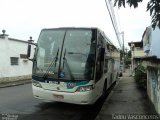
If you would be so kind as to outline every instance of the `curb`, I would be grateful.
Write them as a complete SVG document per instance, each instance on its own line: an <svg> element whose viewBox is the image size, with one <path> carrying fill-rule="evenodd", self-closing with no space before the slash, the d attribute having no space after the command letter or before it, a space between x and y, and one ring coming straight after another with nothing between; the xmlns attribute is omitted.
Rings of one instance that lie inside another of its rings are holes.
<svg viewBox="0 0 160 120"><path fill-rule="evenodd" d="M31 80L23 80L25 81L20 81L10 82L4 83L0 83L0 88L3 88L15 86L23 85L31 83Z"/></svg>

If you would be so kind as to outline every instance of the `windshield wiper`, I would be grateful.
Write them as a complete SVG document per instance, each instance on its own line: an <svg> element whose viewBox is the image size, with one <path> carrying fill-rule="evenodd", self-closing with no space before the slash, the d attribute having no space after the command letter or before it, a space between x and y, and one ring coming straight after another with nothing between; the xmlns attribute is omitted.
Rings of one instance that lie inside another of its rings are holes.
<svg viewBox="0 0 160 120"><path fill-rule="evenodd" d="M46 79L48 78L49 74L49 73L51 70L51 69L53 66L53 64L55 68L56 66L58 58L59 50L59 49L58 47L57 53L55 57L52 61L48 68L47 69L45 74L44 72L43 78Z"/></svg>
<svg viewBox="0 0 160 120"><path fill-rule="evenodd" d="M66 58L65 59L66 51L66 47L65 49L63 59L63 65L62 69L64 69L64 66Z"/></svg>
<svg viewBox="0 0 160 120"><path fill-rule="evenodd" d="M64 68L64 65L66 65L66 69L67 69L69 74L71 78L71 80L75 80L74 76L73 76L70 68L68 64L67 60L65 56L66 56L66 47L64 52L63 59L63 64L62 68L60 72L62 72Z"/></svg>

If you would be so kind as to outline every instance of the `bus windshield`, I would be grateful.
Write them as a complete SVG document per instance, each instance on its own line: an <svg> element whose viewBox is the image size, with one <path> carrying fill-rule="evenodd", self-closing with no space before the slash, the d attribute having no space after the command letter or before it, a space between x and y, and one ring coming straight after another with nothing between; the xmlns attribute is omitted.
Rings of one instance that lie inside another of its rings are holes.
<svg viewBox="0 0 160 120"><path fill-rule="evenodd" d="M39 76L44 77L42 76L47 76L50 78L57 79L74 80L93 79L94 68L95 64L96 41L95 33L94 30L90 29L45 29L44 31L43 29L39 37L37 51L35 55L35 59L33 67L33 75Z"/></svg>

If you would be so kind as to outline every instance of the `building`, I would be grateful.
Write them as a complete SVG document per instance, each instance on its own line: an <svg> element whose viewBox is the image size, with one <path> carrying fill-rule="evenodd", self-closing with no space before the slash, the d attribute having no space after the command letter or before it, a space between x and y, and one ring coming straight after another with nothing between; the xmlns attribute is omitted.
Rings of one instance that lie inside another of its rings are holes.
<svg viewBox="0 0 160 120"><path fill-rule="evenodd" d="M128 45L130 46L131 52L131 64L132 62L131 68L133 72L132 72L134 76L134 70L139 63L141 62L141 57L142 59L145 55L143 49L143 41L138 41L140 42L129 42Z"/></svg>
<svg viewBox="0 0 160 120"><path fill-rule="evenodd" d="M154 31L150 26L146 28L142 37L143 44L144 50L144 54L145 52L146 57L142 59L144 64L146 64L147 78L147 93L150 100L153 104L158 114L160 114L160 46L159 48L160 42L160 30L157 26Z"/></svg>
<svg viewBox="0 0 160 120"><path fill-rule="evenodd" d="M9 38L7 34L6 35L4 30L3 29L3 34L0 34L0 58L1 56L0 63L0 83L2 83L6 82L22 80L31 79L32 67L32 62L27 59L26 58L28 42L26 41L19 40L17 39ZM34 51L33 49L32 52ZM33 53L32 54L33 56Z"/></svg>
<svg viewBox="0 0 160 120"><path fill-rule="evenodd" d="M149 27L147 27L142 36L142 40L139 42L130 42L129 45L131 47L132 53L132 61L133 71L134 73L134 68L136 67L138 63L141 63L145 69L145 70L147 74L146 80L147 88L147 93L150 100L153 104L158 114L160 114L160 49L159 44L160 46L160 30L157 26L154 31L150 25Z"/></svg>
<svg viewBox="0 0 160 120"><path fill-rule="evenodd" d="M157 56L155 57L160 58L160 46L159 48L160 42L160 30L157 26L154 31L150 25L149 28L148 26L144 32L143 36L142 37L143 42L144 52L146 56Z"/></svg>

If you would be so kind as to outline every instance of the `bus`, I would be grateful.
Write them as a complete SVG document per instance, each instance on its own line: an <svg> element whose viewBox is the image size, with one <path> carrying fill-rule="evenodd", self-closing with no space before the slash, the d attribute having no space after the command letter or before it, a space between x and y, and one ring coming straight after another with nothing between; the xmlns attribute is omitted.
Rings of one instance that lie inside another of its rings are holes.
<svg viewBox="0 0 160 120"><path fill-rule="evenodd" d="M97 28L73 28L68 27L64 28L42 29L37 42L35 51L34 56L32 60L33 61L32 78L32 84L33 96L36 98L45 100L50 101L54 101L85 105L88 104L94 104L101 96L105 95L107 90L117 79L119 72L120 59L119 56L119 51L112 43L104 33L104 32ZM28 46L28 51L27 56L30 57L31 45L31 41Z"/></svg>

